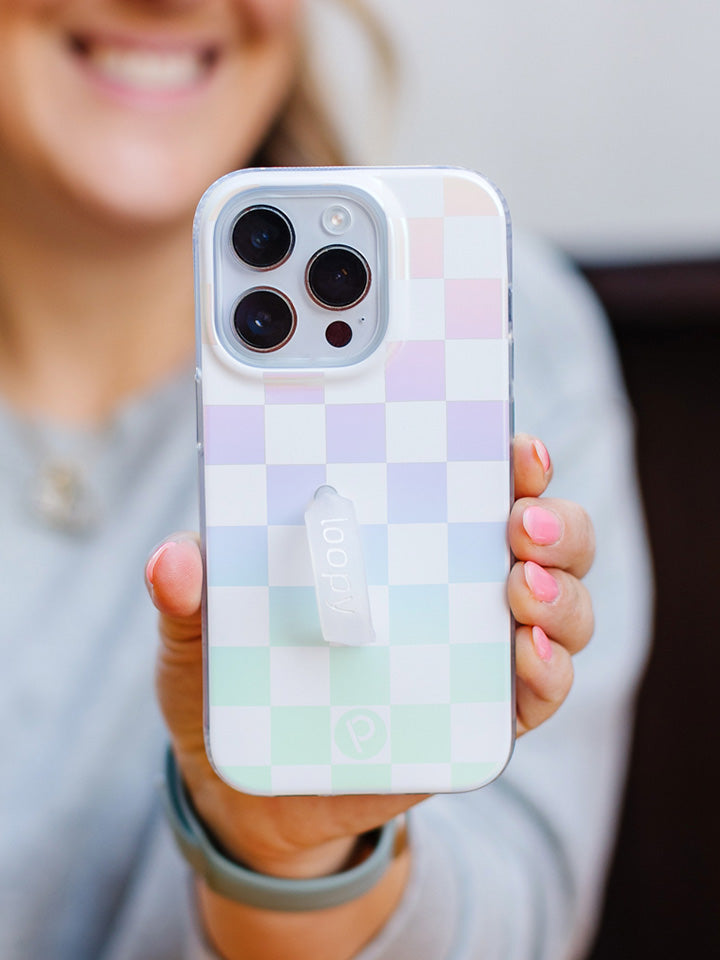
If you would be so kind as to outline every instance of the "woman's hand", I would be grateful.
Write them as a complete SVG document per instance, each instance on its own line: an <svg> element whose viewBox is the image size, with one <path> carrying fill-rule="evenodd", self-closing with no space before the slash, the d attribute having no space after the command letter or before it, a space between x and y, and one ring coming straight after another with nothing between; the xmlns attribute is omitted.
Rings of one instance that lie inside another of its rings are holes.
<svg viewBox="0 0 720 960"><path fill-rule="evenodd" d="M157 674L158 695L180 767L199 815L229 854L259 872L298 877L328 874L342 868L351 856L357 835L374 828L423 799L419 796L261 797L240 793L222 782L211 769L204 749L202 715L202 663L200 604L203 570L197 542L191 535L180 535L165 542L148 561L145 578L160 615L161 642ZM563 500L539 499L553 474L547 452L540 442L523 434L514 443L514 479L517 498L509 519L509 541L516 559L507 584L510 605L518 624L516 648L518 735L539 725L560 707L572 684L571 655L581 649L591 637L593 621L590 597L580 580L593 562L594 541L591 523L581 507Z"/></svg>
<svg viewBox="0 0 720 960"><path fill-rule="evenodd" d="M592 523L584 510L573 502L548 498L538 499L544 492L552 476L552 466L546 449L541 442L527 435L517 435L514 444L515 503L509 518L509 543L517 562L513 565L508 582L509 604L518 625L516 632L516 695L518 736L538 726L556 712L571 688L573 677L572 655L582 649L591 638L594 624L591 598L581 579L589 570L594 559L595 541Z"/></svg>

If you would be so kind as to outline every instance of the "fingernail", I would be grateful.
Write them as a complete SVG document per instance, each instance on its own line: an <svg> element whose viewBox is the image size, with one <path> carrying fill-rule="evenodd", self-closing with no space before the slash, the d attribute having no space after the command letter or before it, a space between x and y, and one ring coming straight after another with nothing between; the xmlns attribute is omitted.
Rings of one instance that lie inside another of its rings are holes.
<svg viewBox="0 0 720 960"><path fill-rule="evenodd" d="M542 465L545 472L547 472L550 468L550 457L546 447L539 439L533 440L533 444L536 454Z"/></svg>
<svg viewBox="0 0 720 960"><path fill-rule="evenodd" d="M524 565L524 575L528 586L531 592L536 599L543 602L552 602L557 599L559 592L559 587L557 582L553 576L545 569L532 561L527 561Z"/></svg>
<svg viewBox="0 0 720 960"><path fill-rule="evenodd" d="M532 640L534 648L539 658L545 662L549 662L552 657L552 646L551 642L544 631L538 626L533 626L531 631L532 635Z"/></svg>
<svg viewBox="0 0 720 960"><path fill-rule="evenodd" d="M174 543L174 541L166 541L157 548L154 551L147 562L145 570L145 575L148 582L152 587L153 584L153 578L156 565L160 558Z"/></svg>
<svg viewBox="0 0 720 960"><path fill-rule="evenodd" d="M556 544L562 536L562 525L558 516L553 512L547 509L533 506L528 508L523 512L522 519L523 526L531 540L537 545L549 545Z"/></svg>

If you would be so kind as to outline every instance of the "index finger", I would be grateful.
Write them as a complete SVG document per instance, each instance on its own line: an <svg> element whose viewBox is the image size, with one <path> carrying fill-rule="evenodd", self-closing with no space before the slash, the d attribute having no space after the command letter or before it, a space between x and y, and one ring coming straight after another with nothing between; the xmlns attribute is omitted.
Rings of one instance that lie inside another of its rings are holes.
<svg viewBox="0 0 720 960"><path fill-rule="evenodd" d="M530 435L520 433L513 440L513 461L514 491L515 499L526 497L538 497L545 491L552 477L553 471L552 464L546 447L540 440Z"/></svg>

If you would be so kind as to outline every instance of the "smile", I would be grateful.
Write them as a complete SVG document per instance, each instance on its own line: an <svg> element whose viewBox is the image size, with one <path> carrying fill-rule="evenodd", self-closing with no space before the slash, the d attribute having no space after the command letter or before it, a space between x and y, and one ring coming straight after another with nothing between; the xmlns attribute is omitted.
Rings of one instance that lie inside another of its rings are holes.
<svg viewBox="0 0 720 960"><path fill-rule="evenodd" d="M98 79L115 88L129 92L156 94L179 94L195 90L209 75L219 58L218 46L190 47L179 47L145 46L128 42L116 42L94 39L77 35L70 38L71 50Z"/></svg>

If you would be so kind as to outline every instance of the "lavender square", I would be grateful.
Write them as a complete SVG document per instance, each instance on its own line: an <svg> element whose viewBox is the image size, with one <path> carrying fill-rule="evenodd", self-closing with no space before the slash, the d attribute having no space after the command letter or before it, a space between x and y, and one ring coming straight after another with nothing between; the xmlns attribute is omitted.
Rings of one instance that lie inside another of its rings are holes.
<svg viewBox="0 0 720 960"><path fill-rule="evenodd" d="M349 404L347 405L329 405L326 409L326 446L328 463L343 463L356 462L361 463L386 462L385 415L385 404Z"/></svg>
<svg viewBox="0 0 720 960"><path fill-rule="evenodd" d="M443 341L407 341L398 351L388 358L386 373L386 397L387 401L440 400L445 398L445 358Z"/></svg>
<svg viewBox="0 0 720 960"><path fill-rule="evenodd" d="M204 447L205 461L208 465L231 464L246 464L263 463L265 458L264 423L264 411L261 405L212 405L205 408L204 427Z"/></svg>
<svg viewBox="0 0 720 960"><path fill-rule="evenodd" d="M321 464L312 464L308 465L268 465L267 470L267 497L268 523L275 525L302 525L304 521L304 512L318 487L324 484L326 480L325 466Z"/></svg>
<svg viewBox="0 0 720 960"><path fill-rule="evenodd" d="M447 480L445 463L402 463L388 465L388 519L390 523L422 523L443 522L447 521Z"/></svg>
<svg viewBox="0 0 720 960"><path fill-rule="evenodd" d="M508 436L507 407L503 402L489 401L452 401L447 403L448 451L448 459L452 461L493 461L506 460L508 456Z"/></svg>

